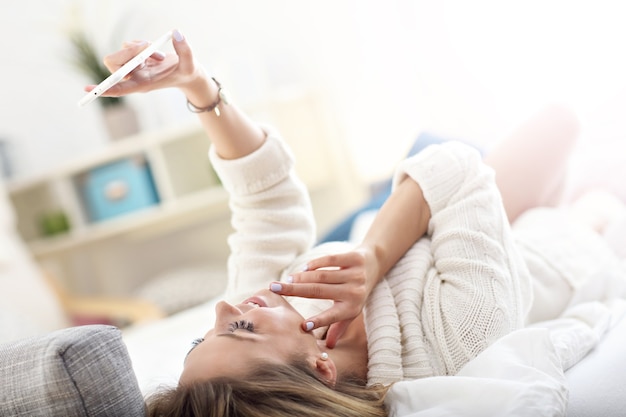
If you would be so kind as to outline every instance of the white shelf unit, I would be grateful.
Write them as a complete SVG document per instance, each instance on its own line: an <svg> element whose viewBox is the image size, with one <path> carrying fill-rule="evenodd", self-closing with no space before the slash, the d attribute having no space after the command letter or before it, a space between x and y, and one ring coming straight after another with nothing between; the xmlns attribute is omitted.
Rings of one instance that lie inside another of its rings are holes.
<svg viewBox="0 0 626 417"><path fill-rule="evenodd" d="M210 165L207 154L210 142L199 125L193 124L185 127L141 134L112 143L105 151L81 159L40 177L9 183L8 190L18 215L18 229L36 257L43 258L126 233L138 232L145 228L154 227L167 222L185 221L184 217L192 216L200 210L205 217L225 209L227 197ZM109 219L96 222L89 222L81 191L80 179L94 168L116 161L134 157L145 158L149 164L159 198L157 204ZM43 237L39 225L44 212L63 211L69 220L70 229L68 233Z"/></svg>

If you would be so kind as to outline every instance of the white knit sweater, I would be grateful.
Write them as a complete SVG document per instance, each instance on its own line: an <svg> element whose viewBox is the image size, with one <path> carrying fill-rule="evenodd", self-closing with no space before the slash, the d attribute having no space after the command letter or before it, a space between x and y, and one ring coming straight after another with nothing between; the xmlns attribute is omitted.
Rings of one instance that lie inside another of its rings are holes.
<svg viewBox="0 0 626 417"><path fill-rule="evenodd" d="M437 375L454 375L470 360L498 338L522 326L532 300L529 274L521 255L517 250L491 169L482 163L479 153L470 147L454 142L429 147L401 164L396 171L394 184L407 175L420 184L431 212L427 235L415 244L386 276L384 281L374 289L365 309L369 354L369 383L388 383Z"/></svg>
<svg viewBox="0 0 626 417"><path fill-rule="evenodd" d="M400 165L395 176L395 184L406 174L419 183L432 212L427 234L412 247L374 290L365 308L365 316L369 355L368 383L387 383L436 375L451 375L498 338L522 325L531 301L530 279L522 258L516 247L494 181L492 170L484 165L477 151L459 143L452 142L442 145L431 146ZM346 246L328 245L311 249L315 236L312 210L304 187L294 175L292 156L278 136L270 131L264 145L252 154L238 160L221 160L212 149L209 156L231 197L232 223L236 231L229 239L231 254L229 261L229 299L239 301L260 288L266 288L269 282L301 268L306 261L331 251L346 250ZM300 309L305 317L328 306L328 302L320 302Z"/></svg>

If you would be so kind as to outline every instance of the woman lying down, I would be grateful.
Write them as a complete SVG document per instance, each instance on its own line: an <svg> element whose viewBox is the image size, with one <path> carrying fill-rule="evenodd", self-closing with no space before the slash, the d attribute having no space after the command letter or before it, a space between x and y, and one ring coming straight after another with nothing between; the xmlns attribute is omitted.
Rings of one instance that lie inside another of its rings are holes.
<svg viewBox="0 0 626 417"><path fill-rule="evenodd" d="M252 123L234 104L227 101L219 83L207 75L194 59L191 47L180 31L173 31L174 54L154 53L141 68L106 93L112 97L176 86L185 94L190 110L196 112L211 142L210 159L230 195L234 233L230 238L228 301L217 303L215 327L194 342L185 362L178 386L155 394L147 401L151 416L388 416L384 400L389 387L396 382L457 374L466 364L503 336L528 324L556 317L577 298L586 281L599 278L601 269L620 261L596 230L575 219L583 217L549 208L556 205L564 182L568 155L574 146L578 130L577 120L564 109L554 108L542 112L517 129L483 159L477 151L456 141L429 147L398 165L394 180L394 190L358 245L332 244L314 248L315 228L309 197L294 172L292 154L277 133ZM110 71L115 71L147 45L133 41L104 59ZM605 286L615 293L597 295L598 299L616 295L618 281Z"/></svg>

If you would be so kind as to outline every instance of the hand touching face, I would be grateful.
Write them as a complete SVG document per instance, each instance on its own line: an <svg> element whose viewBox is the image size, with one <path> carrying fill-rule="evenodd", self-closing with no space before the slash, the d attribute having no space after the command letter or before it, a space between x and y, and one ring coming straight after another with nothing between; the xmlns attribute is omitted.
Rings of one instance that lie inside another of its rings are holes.
<svg viewBox="0 0 626 417"><path fill-rule="evenodd" d="M362 312L365 302L378 280L378 266L373 253L365 248L357 248L356 250L340 254L324 256L311 261L307 265L306 271L290 275L292 283L274 283L270 288L276 289L278 294L308 298L327 299L335 301L332 307L313 317L307 319L301 323L302 329L308 331L330 325L326 337L326 346L333 349L337 342L355 318Z"/></svg>

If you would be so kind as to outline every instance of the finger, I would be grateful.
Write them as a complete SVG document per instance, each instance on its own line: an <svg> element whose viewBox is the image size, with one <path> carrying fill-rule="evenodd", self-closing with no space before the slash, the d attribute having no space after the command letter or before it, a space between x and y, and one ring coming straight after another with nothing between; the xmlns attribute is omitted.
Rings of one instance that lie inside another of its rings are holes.
<svg viewBox="0 0 626 417"><path fill-rule="evenodd" d="M141 41L137 42L126 43L128 44L120 50L109 55L105 56L103 60L104 64L110 72L114 72L125 64L149 45L148 41Z"/></svg>
<svg viewBox="0 0 626 417"><path fill-rule="evenodd" d="M188 73L192 72L194 68L194 64L192 50L184 35L177 29L172 32L173 46L175 51L179 58L179 67L183 73Z"/></svg>
<svg viewBox="0 0 626 417"><path fill-rule="evenodd" d="M312 260L307 263L305 271L310 271L322 268L335 267L342 268L364 264L363 257L356 252L351 251L351 252L342 253L323 256Z"/></svg>
<svg viewBox="0 0 626 417"><path fill-rule="evenodd" d="M354 272L349 272L345 270L337 269L320 269L312 271L294 274L290 275L291 282L300 284L311 283L337 284L344 283L352 276L355 275Z"/></svg>
<svg viewBox="0 0 626 417"><path fill-rule="evenodd" d="M123 48L135 48L136 45L140 45L145 43L145 41L139 40L134 40L132 41L127 41L123 42L122 47ZM161 51L157 50L149 57L158 61L162 61L165 57L165 53Z"/></svg>
<svg viewBox="0 0 626 417"><path fill-rule="evenodd" d="M156 50L149 58L158 61L162 61L164 60L166 55L161 51Z"/></svg>
<svg viewBox="0 0 626 417"><path fill-rule="evenodd" d="M321 327L328 326L345 318L340 318L340 317L334 307L332 307L319 315L308 319L303 322L302 325L302 329L309 332Z"/></svg>
<svg viewBox="0 0 626 417"><path fill-rule="evenodd" d="M142 39L133 39L135 40L123 41L122 44L122 48L132 48L136 46L134 45L144 44L148 42Z"/></svg>
<svg viewBox="0 0 626 417"><path fill-rule="evenodd" d="M315 283L308 284L290 284L279 282L274 282L270 284L270 290L278 294L285 296L295 296L304 298L319 299L344 299L349 293L343 290L341 286Z"/></svg>
<svg viewBox="0 0 626 417"><path fill-rule="evenodd" d="M337 342L345 332L348 327L353 320L345 320L340 322L332 324L329 328L327 332L326 339L326 346L330 349L334 348Z"/></svg>
<svg viewBox="0 0 626 417"><path fill-rule="evenodd" d="M345 304L335 302L333 306L319 314L308 319L303 322L302 327L305 331L311 331L318 328L332 325L336 323L345 322L349 323L358 315L359 311L353 311L347 308ZM343 334L345 328L340 328L334 331L337 333L333 336L334 343L338 339L337 334Z"/></svg>

